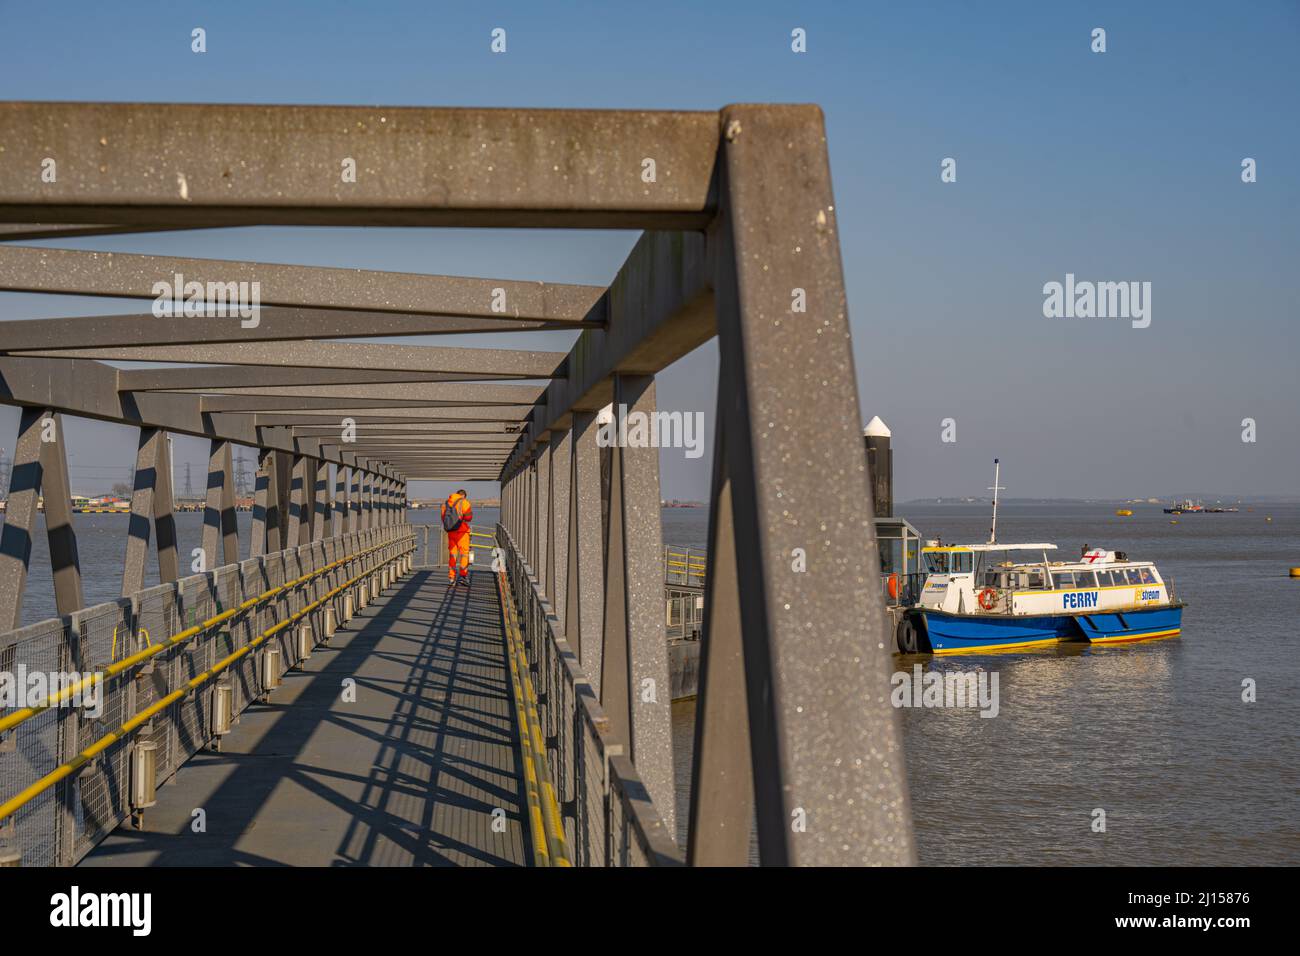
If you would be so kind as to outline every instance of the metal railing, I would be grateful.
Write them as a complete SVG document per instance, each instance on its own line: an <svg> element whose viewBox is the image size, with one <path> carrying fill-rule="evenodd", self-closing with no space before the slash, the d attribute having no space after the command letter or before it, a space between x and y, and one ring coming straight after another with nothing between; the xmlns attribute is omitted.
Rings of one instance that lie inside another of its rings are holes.
<svg viewBox="0 0 1300 956"><path fill-rule="evenodd" d="M680 865L684 860L621 743L613 738L609 720L600 705L598 695L558 627L558 621L535 576L504 527L497 526L498 541L505 558L505 573L527 658L528 671L535 686L547 774L555 787L557 808L571 857L575 865Z"/></svg>
<svg viewBox="0 0 1300 956"><path fill-rule="evenodd" d="M886 606L893 607L907 607L918 603L927 576L927 572L912 572L902 574L896 573L882 573L881 580Z"/></svg>
<svg viewBox="0 0 1300 956"><path fill-rule="evenodd" d="M688 548L678 550L666 545L664 552L665 584L677 584L703 587L705 582L706 568L706 551Z"/></svg>
<svg viewBox="0 0 1300 956"><path fill-rule="evenodd" d="M27 865L74 865L112 830L143 809L136 801L168 781L185 761L223 734L222 719L232 719L276 686L282 674L302 663L304 652L329 638L335 628L408 569L415 538L407 525L389 525L327 539L231 565L0 635L0 671L72 675L38 705L0 709L0 862Z"/></svg>

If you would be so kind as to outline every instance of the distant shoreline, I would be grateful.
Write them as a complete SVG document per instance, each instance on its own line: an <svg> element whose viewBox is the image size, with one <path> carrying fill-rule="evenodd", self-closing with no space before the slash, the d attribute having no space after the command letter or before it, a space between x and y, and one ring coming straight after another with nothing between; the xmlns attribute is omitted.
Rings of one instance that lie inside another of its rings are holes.
<svg viewBox="0 0 1300 956"><path fill-rule="evenodd" d="M1068 504L1083 505L1092 504L1109 506L1119 504L1153 508L1167 506L1173 497L1155 501L1144 499L1096 498L1000 498L1000 505L1053 505ZM1300 498L1284 496L1265 496L1249 497L1197 495L1193 496L1177 496L1178 500L1189 497L1207 504L1241 506L1288 504L1300 504ZM951 498L926 498L897 502L896 506L932 505L937 506L992 505L992 498L968 498L955 496Z"/></svg>

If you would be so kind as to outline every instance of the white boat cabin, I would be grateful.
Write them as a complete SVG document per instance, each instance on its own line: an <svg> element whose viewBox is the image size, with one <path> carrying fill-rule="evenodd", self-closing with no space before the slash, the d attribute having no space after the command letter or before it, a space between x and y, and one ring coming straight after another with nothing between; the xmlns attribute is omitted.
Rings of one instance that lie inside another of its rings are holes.
<svg viewBox="0 0 1300 956"><path fill-rule="evenodd" d="M1170 592L1153 563L1129 561L1124 553L1095 548L1073 562L1051 561L1048 553L1057 550L1053 544L998 544L953 546L931 545L922 548L922 558L927 575L919 603L923 607L954 614L1038 615L1095 613L1170 604ZM1010 560L1013 552L1037 552L1041 559L1029 562Z"/></svg>

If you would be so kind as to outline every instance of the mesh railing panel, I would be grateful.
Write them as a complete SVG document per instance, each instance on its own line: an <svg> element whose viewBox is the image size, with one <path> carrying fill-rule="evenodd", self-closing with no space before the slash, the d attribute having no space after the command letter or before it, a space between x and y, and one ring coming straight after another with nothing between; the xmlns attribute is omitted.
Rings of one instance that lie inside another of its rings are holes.
<svg viewBox="0 0 1300 956"><path fill-rule="evenodd" d="M59 785L62 797L72 808L73 824L71 840L67 842L74 861L80 859L129 815L129 773L130 739L116 742ZM94 607L71 616L72 630L80 661L78 670L101 673L113 658L115 645L129 644L131 601L125 600ZM133 678L128 671L103 678L97 686L97 707L79 709L62 715L67 727L76 727L76 746L65 752L64 759L89 747L107 733L117 730L135 711Z"/></svg>
<svg viewBox="0 0 1300 956"><path fill-rule="evenodd" d="M131 598L92 607L63 620L51 619L0 636L0 671L68 675L97 672L150 646L165 645L164 650L99 683L99 708L55 707L29 718L0 740L0 800L7 799L54 771L62 764L242 648L261 633L357 574L374 570L397 554L411 531L395 525L254 559L139 592ZM12 814L12 833L24 866L74 864L130 815L130 755L137 741L152 741L157 747L157 785L163 784L192 755L212 740L211 711L215 682L209 679L153 716L140 730L114 743L61 782L44 790ZM168 639L283 583L382 541L382 552L356 559L172 645ZM261 695L257 653L246 655L223 673L233 685L232 715L237 715ZM280 630L282 672L294 664L293 626Z"/></svg>
<svg viewBox="0 0 1300 956"><path fill-rule="evenodd" d="M557 624L529 569L507 535L501 532L507 546L507 580L513 594L532 677L538 694L539 715L547 741L547 767L559 795L562 816L576 865L636 866L681 862L677 849L664 835L661 821L631 763L621 756L623 748L607 738L607 721L570 647L558 634ZM611 761L622 761L623 777L611 773Z"/></svg>
<svg viewBox="0 0 1300 956"><path fill-rule="evenodd" d="M59 709L51 709L34 716L9 732L0 742L0 788L6 798L53 771L62 761L65 714ZM38 623L0 636L0 671L18 676L22 671L48 674L62 670L67 659L68 634L62 621L55 619ZM60 794L52 787L18 810L12 822L14 837L25 864L50 866L60 862L61 809ZM0 708L0 716L10 713L10 708Z"/></svg>
<svg viewBox="0 0 1300 956"><path fill-rule="evenodd" d="M174 585L161 585L139 593L136 605L134 642L131 652L167 638L181 630L176 603L176 593ZM179 648L173 647L154 656L137 671L135 712L144 710L168 695L176 686ZM177 743L175 708L167 708L151 720L139 734L141 739L153 741L157 747L158 778L163 781L169 778L178 764L175 758Z"/></svg>

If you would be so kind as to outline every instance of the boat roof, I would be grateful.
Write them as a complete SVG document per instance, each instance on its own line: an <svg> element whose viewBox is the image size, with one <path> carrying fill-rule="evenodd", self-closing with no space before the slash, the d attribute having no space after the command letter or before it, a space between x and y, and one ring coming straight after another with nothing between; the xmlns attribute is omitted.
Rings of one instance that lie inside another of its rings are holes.
<svg viewBox="0 0 1300 956"><path fill-rule="evenodd" d="M922 552L981 552L1027 550L1040 551L1057 550L1057 545L1047 543L1005 544L999 543L987 544L980 544L949 546L927 546L922 548Z"/></svg>

